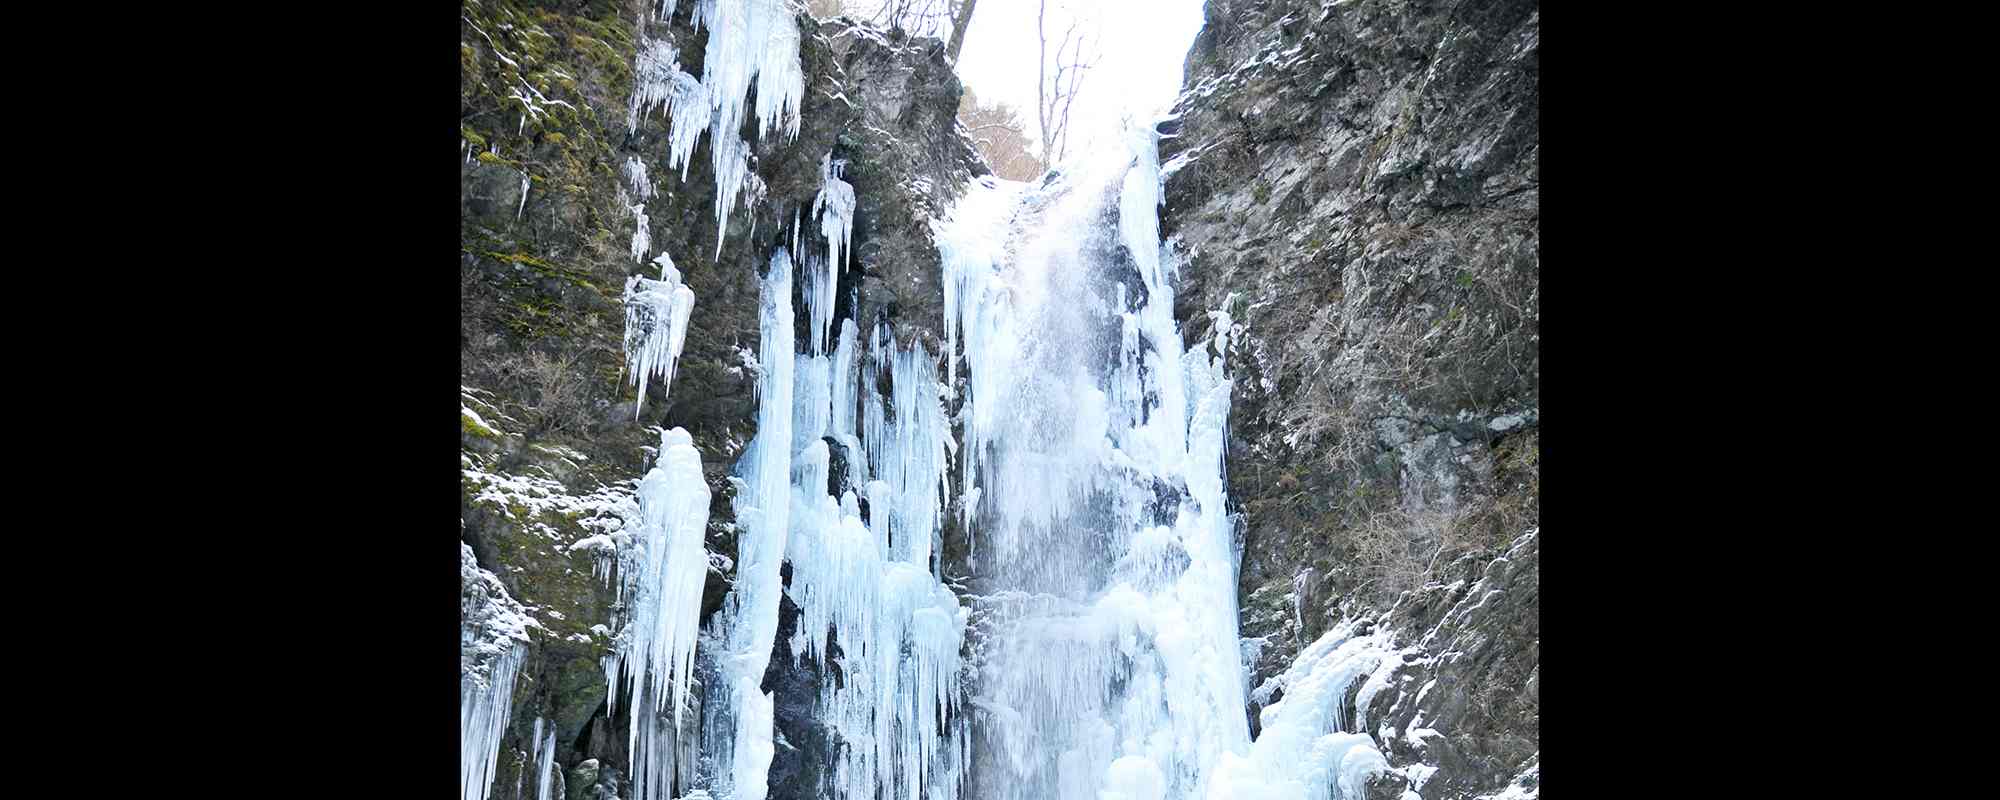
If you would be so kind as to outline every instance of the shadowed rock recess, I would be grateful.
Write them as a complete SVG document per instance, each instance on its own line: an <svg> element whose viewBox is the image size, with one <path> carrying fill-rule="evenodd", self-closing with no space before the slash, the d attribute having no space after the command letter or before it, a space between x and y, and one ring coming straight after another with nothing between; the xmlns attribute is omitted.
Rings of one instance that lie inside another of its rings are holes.
<svg viewBox="0 0 2000 800"><path fill-rule="evenodd" d="M1387 762L1348 798L1536 798L1539 778L1538 646L1539 414L1538 2L1208 0L1173 113L1157 125L1165 257L1176 264L1173 316L1189 349L1215 336L1216 310L1228 313L1226 374L1233 382L1223 474L1241 554L1237 585L1247 724L1253 738L1324 641L1379 637L1384 668L1357 674L1328 729L1368 734ZM838 267L832 319L853 321L864 345L882 332L936 357L952 345L936 225L988 170L955 119L962 91L940 41L796 14L801 93L796 137L743 120L749 178L719 227L713 132L704 132L683 170L670 164L672 114L633 106L648 42L672 46L679 70L698 77L717 21L693 18L709 2L463 0L461 8L461 544L462 734L497 743L497 757L462 757L463 798L635 800L630 693L605 672L635 600L613 568L667 429L686 429L709 490L699 622L707 630L737 579L739 462L758 433L760 298L776 251L828 253L815 206L834 161L854 193L850 253ZM774 653L762 682L775 704L768 798L826 798L847 737L829 728L821 687L847 680L836 641L822 660L796 653L803 601L787 594L778 607ZM643 404L627 358L627 281L661 277L663 253L696 299L671 378L647 374ZM961 519L962 420L954 417L934 573L961 597L985 578ZM851 449L828 435L830 495L875 490L849 481ZM796 343L807 350L810 281L791 280ZM961 748L970 701L939 714ZM960 367L942 410L960 413L968 377ZM705 662L692 689L699 708L715 669ZM666 797L695 792L681 764Z"/></svg>

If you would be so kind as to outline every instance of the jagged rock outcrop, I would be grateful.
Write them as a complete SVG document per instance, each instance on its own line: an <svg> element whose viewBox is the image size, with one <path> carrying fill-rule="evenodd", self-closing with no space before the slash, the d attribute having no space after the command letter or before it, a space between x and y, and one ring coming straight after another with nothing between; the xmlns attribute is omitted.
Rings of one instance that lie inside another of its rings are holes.
<svg viewBox="0 0 2000 800"><path fill-rule="evenodd" d="M983 166L954 125L961 89L937 42L799 15L800 60L805 79L798 136L758 136L753 121L743 127L762 194L735 207L719 243L715 214L716 181L705 134L683 176L667 166L669 119L658 113L639 115L636 131L627 127L640 42L665 41L678 48L681 69L699 75L709 30L692 29L693 3L680 3L670 19L657 19L658 2L590 2L552 6L512 0L465 0L461 28L461 267L462 542L539 624L523 660L493 785L496 798L534 792L529 731L538 717L556 730L556 764L571 798L620 796L627 767L625 710L608 717L603 666L620 607L600 568L605 533L615 532L660 439L654 428L684 427L691 432L713 495L707 545L710 553L735 554L729 471L755 432L759 278L779 244L789 247L797 219L801 249L826 248L811 214L825 158L844 159L857 197L850 263L842 269L841 316L848 316L845 286L857 286L864 331L886 321L900 340L925 339L942 350L938 258L927 224ZM639 407L623 353L623 288L629 275L657 276L659 268L633 258L634 213L628 164L642 163L658 193L643 200L648 257L668 253L697 298L672 386L654 377ZM779 652L766 688L778 687L780 733L803 745L819 740L802 726L813 695L781 688L817 685L818 677L778 674L803 668ZM810 796L813 753L780 747L771 798ZM709 572L702 614L714 613L729 585L728 564L719 560Z"/></svg>
<svg viewBox="0 0 2000 800"><path fill-rule="evenodd" d="M1227 310L1236 326L1230 364L1237 386L1230 424L1229 494L1244 514L1240 601L1253 687L1285 669L1302 648L1342 619L1373 621L1396 630L1398 647L1420 647L1364 726L1396 767L1419 766L1413 786L1427 797L1467 797L1499 791L1520 774L1538 782L1538 541L1539 511L1538 3L1533 0L1343 0L1207 0L1205 26L1189 52L1182 98L1162 131L1167 204L1161 228L1182 261L1177 313L1189 342L1208 335L1212 310ZM1497 602L1485 605L1463 596L1482 576ZM1402 739L1416 718L1436 735Z"/></svg>

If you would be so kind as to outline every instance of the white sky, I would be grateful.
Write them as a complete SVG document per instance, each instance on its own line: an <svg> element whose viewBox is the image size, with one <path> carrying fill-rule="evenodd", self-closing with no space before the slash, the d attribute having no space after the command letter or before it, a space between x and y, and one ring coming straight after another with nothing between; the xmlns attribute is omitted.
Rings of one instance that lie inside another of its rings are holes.
<svg viewBox="0 0 2000 800"><path fill-rule="evenodd" d="M1091 140L1112 136L1125 114L1146 122L1167 112L1179 91L1186 51L1202 25L1202 0L1050 0L1046 22L1053 48L1070 19L1079 18L1092 30L1098 64L1086 75L1072 110L1070 158L1089 147ZM1040 0L979 0L957 69L961 79L985 101L1000 100L1016 107L1027 126L1030 140L1039 140L1035 109L1037 73L1036 13Z"/></svg>

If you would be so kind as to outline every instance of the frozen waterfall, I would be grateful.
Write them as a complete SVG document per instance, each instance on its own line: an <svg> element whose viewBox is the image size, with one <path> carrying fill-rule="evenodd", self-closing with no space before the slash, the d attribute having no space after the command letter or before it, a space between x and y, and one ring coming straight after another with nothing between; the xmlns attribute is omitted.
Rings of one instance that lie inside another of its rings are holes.
<svg viewBox="0 0 2000 800"><path fill-rule="evenodd" d="M1225 509L1222 457L1230 387L1213 341L1184 348L1173 317L1172 266L1159 242L1156 216L1161 194L1154 133L1138 128L1120 152L1093 159L1036 186L987 179L975 186L937 236L944 259L948 339L962 344L965 363L963 517L979 543L974 565L985 585L972 604L983 641L976 655L974 798L1156 799L1200 796L1220 756L1249 747L1236 625L1236 564L1232 520Z"/></svg>

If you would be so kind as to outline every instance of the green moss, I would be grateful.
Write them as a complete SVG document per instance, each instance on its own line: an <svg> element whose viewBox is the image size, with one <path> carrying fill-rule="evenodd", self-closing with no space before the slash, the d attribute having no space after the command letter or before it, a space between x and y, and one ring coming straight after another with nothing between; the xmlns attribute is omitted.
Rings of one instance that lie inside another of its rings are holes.
<svg viewBox="0 0 2000 800"><path fill-rule="evenodd" d="M1253 196L1257 203L1262 204L1268 202L1271 192L1271 188L1269 184L1260 180L1253 186Z"/></svg>
<svg viewBox="0 0 2000 800"><path fill-rule="evenodd" d="M462 434L488 439L496 439L501 438L501 433L483 424L468 413L461 412Z"/></svg>

